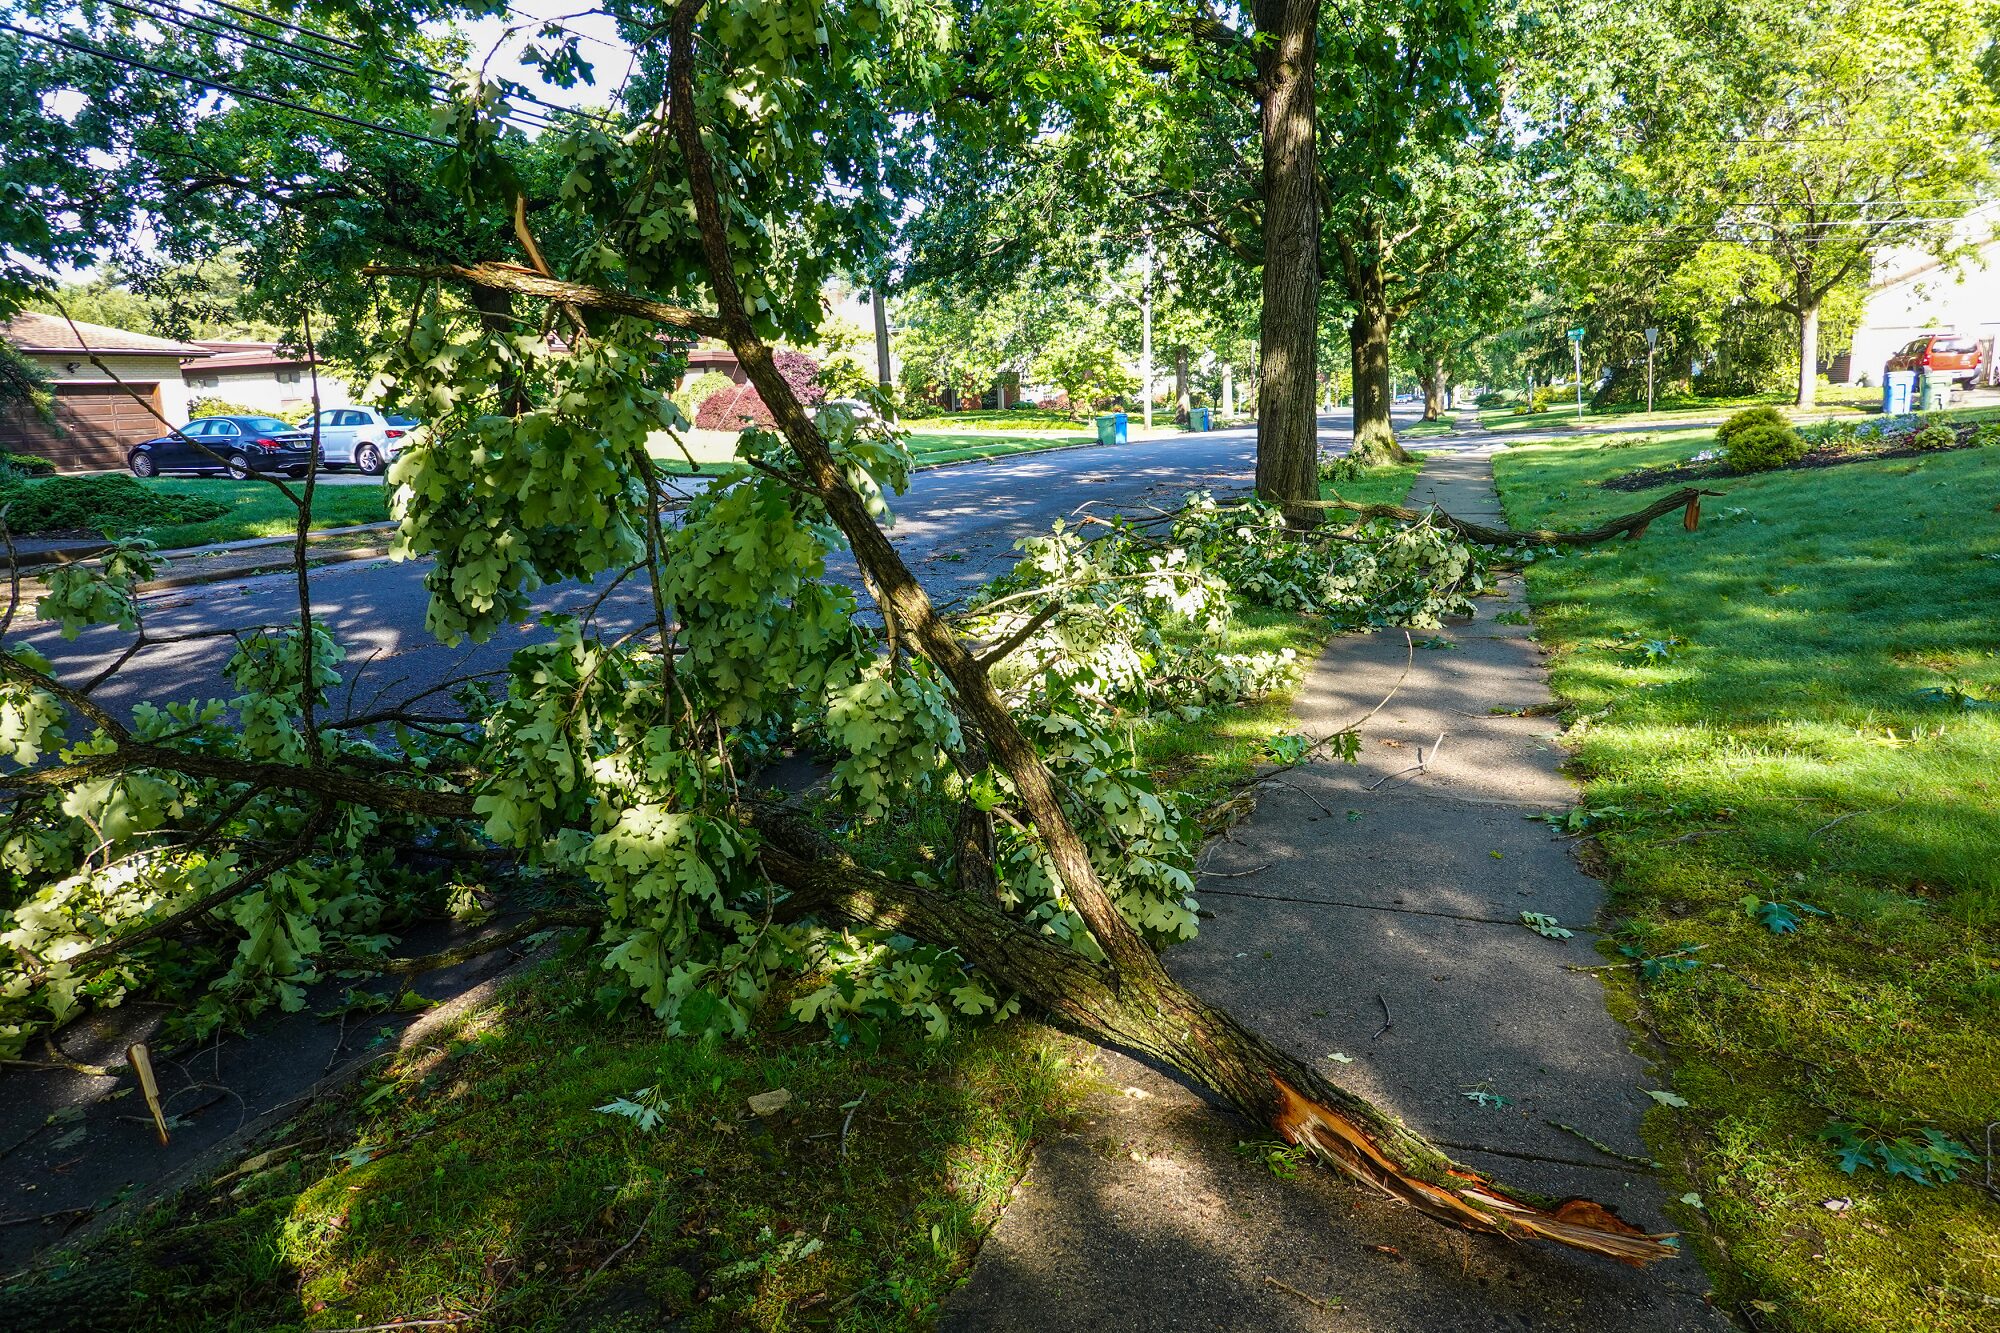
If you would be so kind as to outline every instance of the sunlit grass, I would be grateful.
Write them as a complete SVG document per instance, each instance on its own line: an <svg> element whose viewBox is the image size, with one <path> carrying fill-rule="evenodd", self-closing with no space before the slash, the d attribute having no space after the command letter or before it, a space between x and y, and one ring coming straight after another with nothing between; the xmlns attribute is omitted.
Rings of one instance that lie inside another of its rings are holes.
<svg viewBox="0 0 2000 1333"><path fill-rule="evenodd" d="M1700 966L1642 981L1632 969L1611 973L1620 1006L1666 1051L1674 1085L1693 1105L1651 1117L1656 1149L1706 1205L1680 1219L1704 1237L1723 1287L1768 1329L1889 1332L1990 1329L2000 1291L2000 1212L1970 1180L1928 1188L1870 1170L1848 1177L1816 1136L1831 1118L1898 1135L1935 1127L1977 1153L2000 1103L2000 703L2000 593L2000 450L1972 450L1714 481L1698 533L1660 523L1644 538L1533 566L1528 577L1538 636L1553 652L1553 683L1567 705L1587 818L1607 861L1620 942L1650 956L1682 951ZM1573 527L1637 507L1648 495L1601 491L1600 480L1682 460L1707 437L1685 432L1647 443L1583 440L1501 453L1496 468L1510 520ZM1772 935L1745 910L1745 895L1817 906L1796 935ZM1656 661L1636 645L1647 639L1671 645Z"/></svg>

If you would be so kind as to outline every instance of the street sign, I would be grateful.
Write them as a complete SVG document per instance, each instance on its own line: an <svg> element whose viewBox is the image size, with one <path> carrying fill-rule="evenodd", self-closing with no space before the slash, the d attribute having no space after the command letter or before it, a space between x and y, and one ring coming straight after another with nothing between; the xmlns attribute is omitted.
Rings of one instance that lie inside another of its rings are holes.
<svg viewBox="0 0 2000 1333"><path fill-rule="evenodd" d="M1580 344L1584 338L1586 330L1582 327L1569 329L1567 337L1570 342Z"/></svg>
<svg viewBox="0 0 2000 1333"><path fill-rule="evenodd" d="M1657 347L1660 330L1656 327L1649 327L1644 330L1644 335L1650 350Z"/></svg>

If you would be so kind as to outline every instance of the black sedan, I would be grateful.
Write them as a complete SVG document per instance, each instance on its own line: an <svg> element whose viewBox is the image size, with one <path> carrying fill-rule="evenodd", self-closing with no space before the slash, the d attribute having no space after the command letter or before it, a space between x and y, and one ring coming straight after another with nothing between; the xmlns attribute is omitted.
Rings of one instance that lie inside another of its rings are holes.
<svg viewBox="0 0 2000 1333"><path fill-rule="evenodd" d="M168 472L189 472L207 474L224 471L238 480L256 473L284 471L293 476L303 475L312 462L313 438L309 431L301 430L277 418L264 416L219 416L194 419L178 431L135 445L128 454L128 463L135 476L148 477Z"/></svg>

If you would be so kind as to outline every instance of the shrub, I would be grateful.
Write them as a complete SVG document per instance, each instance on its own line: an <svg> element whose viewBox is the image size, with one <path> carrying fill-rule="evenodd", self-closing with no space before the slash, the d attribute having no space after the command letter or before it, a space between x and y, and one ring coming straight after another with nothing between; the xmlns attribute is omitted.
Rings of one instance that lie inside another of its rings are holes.
<svg viewBox="0 0 2000 1333"><path fill-rule="evenodd" d="M129 536L144 527L205 521L225 514L233 507L229 502L161 489L120 473L70 477L54 477L37 481L0 480L0 505L6 505L6 521L14 535L81 530L100 532L112 536Z"/></svg>
<svg viewBox="0 0 2000 1333"><path fill-rule="evenodd" d="M196 397L189 401L189 419L213 416L247 416L274 417L298 427L311 419L312 413L310 401L275 411L251 407L214 397Z"/></svg>
<svg viewBox="0 0 2000 1333"><path fill-rule="evenodd" d="M42 477L55 474L55 466L50 460L34 455L12 453L0 451L0 476L13 477Z"/></svg>
<svg viewBox="0 0 2000 1333"><path fill-rule="evenodd" d="M1933 422L1925 424L1906 438L1908 447L1919 450L1937 450L1953 448L1958 444L1957 432L1951 427L1942 423Z"/></svg>
<svg viewBox="0 0 2000 1333"><path fill-rule="evenodd" d="M775 420L753 385L736 383L701 402L695 418L697 428L715 430L739 430L751 425L767 428L775 426ZM779 350L774 355L775 367L804 405L813 406L823 401L824 393L818 383L819 365L811 357L795 351Z"/></svg>
<svg viewBox="0 0 2000 1333"><path fill-rule="evenodd" d="M1507 404L1508 397L1506 393L1498 391L1490 391L1479 395L1474 400L1475 406L1481 408L1493 408Z"/></svg>
<svg viewBox="0 0 2000 1333"><path fill-rule="evenodd" d="M717 371L706 371L691 378L684 378L680 386L670 394L671 400L690 424L695 420L702 404L715 394L735 387L735 382L727 375Z"/></svg>
<svg viewBox="0 0 2000 1333"><path fill-rule="evenodd" d="M1727 419L1717 431L1717 441L1731 470L1740 473L1770 470L1795 462L1807 452L1809 443L1775 407L1761 406L1740 411Z"/></svg>

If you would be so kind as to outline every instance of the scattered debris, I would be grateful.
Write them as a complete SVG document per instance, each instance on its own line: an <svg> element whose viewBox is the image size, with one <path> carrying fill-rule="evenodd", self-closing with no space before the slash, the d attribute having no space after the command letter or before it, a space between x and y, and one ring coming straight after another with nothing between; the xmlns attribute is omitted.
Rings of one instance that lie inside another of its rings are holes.
<svg viewBox="0 0 2000 1333"><path fill-rule="evenodd" d="M1521 924L1538 935L1551 940L1567 940L1573 937L1573 931L1561 925L1557 918L1548 914L1524 910L1519 914Z"/></svg>
<svg viewBox="0 0 2000 1333"><path fill-rule="evenodd" d="M790 1104L792 1096L788 1089L780 1088L752 1095L747 1099L750 1109L758 1115L767 1117L776 1114Z"/></svg>

